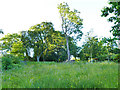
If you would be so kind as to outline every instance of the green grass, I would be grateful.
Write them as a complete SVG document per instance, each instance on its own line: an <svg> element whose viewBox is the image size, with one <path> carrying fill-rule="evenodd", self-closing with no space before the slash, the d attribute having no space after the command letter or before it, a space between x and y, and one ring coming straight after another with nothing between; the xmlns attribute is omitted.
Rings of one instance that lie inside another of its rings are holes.
<svg viewBox="0 0 120 90"><path fill-rule="evenodd" d="M1 90L2 86L2 66L1 57L0 59L0 90Z"/></svg>
<svg viewBox="0 0 120 90"><path fill-rule="evenodd" d="M28 62L27 65L24 65L20 68L18 68L6 71L3 71L2 82L2 87L5 88L117 88L118 86L118 64L116 63L111 62L111 63L106 62L98 63L91 63L85 64L81 62L77 63L64 63L46 62L38 62L40 63L34 62Z"/></svg>

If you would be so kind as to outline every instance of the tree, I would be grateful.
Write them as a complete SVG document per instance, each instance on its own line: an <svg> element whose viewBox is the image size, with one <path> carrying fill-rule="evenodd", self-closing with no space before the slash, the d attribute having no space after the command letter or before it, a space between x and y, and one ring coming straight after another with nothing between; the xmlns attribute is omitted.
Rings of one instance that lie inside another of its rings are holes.
<svg viewBox="0 0 120 90"><path fill-rule="evenodd" d="M66 60L66 52L65 54L66 51L65 42L66 44L65 37L60 31L54 31L52 35L52 42L50 43L50 47L48 48L50 52L54 52L55 56L56 54L57 61L62 61ZM53 55L53 57L54 57L54 56Z"/></svg>
<svg viewBox="0 0 120 90"><path fill-rule="evenodd" d="M3 29L0 29L0 34L4 34L5 33L1 30ZM0 41L0 50L1 48L2 43Z"/></svg>
<svg viewBox="0 0 120 90"><path fill-rule="evenodd" d="M68 56L68 61L70 61L70 54L69 45L69 41L68 36L73 35L77 34L75 35L77 35L75 39L75 37L72 37L76 40L79 39L80 41L82 34L83 34L81 30L82 26L82 21L83 21L79 16L80 11L79 13L78 11L74 9L74 11L70 11L70 9L67 3L63 2L64 3L60 3L58 6L59 11L62 21L62 31L64 34L66 39L66 43Z"/></svg>
<svg viewBox="0 0 120 90"><path fill-rule="evenodd" d="M6 52L11 52L12 51L12 47L13 43L18 43L16 42L20 41L20 35L16 33L12 33L14 34L8 34L1 38L0 41L4 41L3 42L1 46L1 49L4 50L8 51Z"/></svg>
<svg viewBox="0 0 120 90"><path fill-rule="evenodd" d="M54 30L53 25L51 22L41 22L43 23L32 26L28 31L28 33L30 40L29 38L31 45L30 47L34 49L34 55L37 59L38 63L39 61L39 60L42 54L43 54L44 57L44 55L43 52L44 54L47 50L49 46L47 45L49 45L49 41L51 41L51 36Z"/></svg>
<svg viewBox="0 0 120 90"><path fill-rule="evenodd" d="M117 47L116 42L116 41L110 37L109 38L105 38L105 37L101 40L104 42L108 55L108 62L110 60L110 56L113 56L111 54L115 53L113 52L116 45Z"/></svg>
<svg viewBox="0 0 120 90"><path fill-rule="evenodd" d="M30 50L32 46L31 37L29 35L28 31L21 31L21 40L23 43L23 47L25 50L24 49L25 56L25 60L30 60L31 56L30 58Z"/></svg>
<svg viewBox="0 0 120 90"><path fill-rule="evenodd" d="M13 42L11 49L11 54L13 54L17 56L24 57L25 48L23 48L23 42L21 41L16 41L18 42Z"/></svg>
<svg viewBox="0 0 120 90"><path fill-rule="evenodd" d="M97 48L98 49L97 45L98 47L98 40L97 36L92 36L93 32L91 29L89 32L87 32L86 36L85 34L86 38L86 42L87 48L88 52L87 50L90 60L93 58L91 57L95 57L96 53Z"/></svg>
<svg viewBox="0 0 120 90"><path fill-rule="evenodd" d="M113 36L117 37L119 38L115 38L118 40L118 47L120 44L120 1L115 1L117 2L111 2L107 3L111 6L107 7L105 7L101 10L102 14L101 16L104 17L106 17L110 15L110 13L115 14L111 16L108 20L110 22L114 22L114 26L112 26L112 30L109 31L112 32ZM120 50L120 47L119 48Z"/></svg>
<svg viewBox="0 0 120 90"><path fill-rule="evenodd" d="M86 36L85 40L86 40L83 45L79 54L79 55L82 61L83 60L88 60L88 57L91 61L91 59L96 58L100 60L105 60L108 54L107 49L106 45L105 47L104 44L106 42L104 42L106 38L102 40L99 40L101 39L96 37L98 36L92 36L93 31L88 31L90 32L86 32L88 33L84 36Z"/></svg>
<svg viewBox="0 0 120 90"><path fill-rule="evenodd" d="M21 39L23 43L23 45L25 49L26 57L28 57L28 59L32 58L30 56L30 49L32 48L34 52L34 54L33 59L37 59L38 63L40 59L41 60L45 61L43 60L56 61L62 61L66 60L66 49L65 44L66 42L64 34L61 34L63 33L59 31L55 31L53 27L53 24L50 22L43 22L41 23L33 26L27 31L22 31L21 34L22 35Z"/></svg>
<svg viewBox="0 0 120 90"><path fill-rule="evenodd" d="M12 34L8 34L1 38L0 41L2 41L1 48L0 48L3 52L3 57L10 56L9 59L12 55L14 58L8 60L12 61L15 61L15 63L20 62L18 61L21 60L24 58L24 51L25 49L23 47L23 41L22 43L20 34L14 33ZM20 59L18 60L15 59L15 58Z"/></svg>

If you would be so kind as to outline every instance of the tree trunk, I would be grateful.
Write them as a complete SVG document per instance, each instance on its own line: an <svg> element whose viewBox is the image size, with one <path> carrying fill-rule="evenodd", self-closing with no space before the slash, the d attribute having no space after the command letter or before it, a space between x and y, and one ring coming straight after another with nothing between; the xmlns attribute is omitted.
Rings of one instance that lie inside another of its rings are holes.
<svg viewBox="0 0 120 90"><path fill-rule="evenodd" d="M92 60L92 53L91 51L91 56L90 60Z"/></svg>
<svg viewBox="0 0 120 90"><path fill-rule="evenodd" d="M26 49L26 53L25 53L28 60L28 53Z"/></svg>
<svg viewBox="0 0 120 90"><path fill-rule="evenodd" d="M108 56L108 63L109 61L109 54Z"/></svg>
<svg viewBox="0 0 120 90"><path fill-rule="evenodd" d="M120 50L120 36L118 36L119 40L118 41L118 47Z"/></svg>
<svg viewBox="0 0 120 90"><path fill-rule="evenodd" d="M118 20L119 18L118 27L119 25L118 32L118 47L120 50L120 12L117 13L119 13ZM120 5L120 2L119 3Z"/></svg>
<svg viewBox="0 0 120 90"><path fill-rule="evenodd" d="M39 54L41 55L37 56L37 61L38 63L41 56L46 49L41 53Z"/></svg>
<svg viewBox="0 0 120 90"><path fill-rule="evenodd" d="M118 37L118 47L120 50L120 34ZM120 26L118 32L119 30L119 35L120 33ZM120 23L119 22L119 24L120 24Z"/></svg>
<svg viewBox="0 0 120 90"><path fill-rule="evenodd" d="M37 56L37 62L39 62L40 56Z"/></svg>
<svg viewBox="0 0 120 90"><path fill-rule="evenodd" d="M69 44L67 35L66 34L66 39L67 51L68 57L68 61L70 61L70 55Z"/></svg>
<svg viewBox="0 0 120 90"><path fill-rule="evenodd" d="M44 53L43 56L43 61L45 61L44 57Z"/></svg>

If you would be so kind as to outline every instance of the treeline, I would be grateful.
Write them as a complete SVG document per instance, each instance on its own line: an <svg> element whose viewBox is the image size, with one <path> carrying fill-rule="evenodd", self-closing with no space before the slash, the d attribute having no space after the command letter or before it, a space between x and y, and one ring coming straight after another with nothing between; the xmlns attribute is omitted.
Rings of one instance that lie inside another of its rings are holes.
<svg viewBox="0 0 120 90"><path fill-rule="evenodd" d="M52 23L50 22L43 22L40 24L35 25L31 27L30 28L30 29L26 31L21 31L21 33L17 34L19 33L8 34L4 36L4 37L0 39L2 41L1 46L1 50L5 51L3 52L2 63L3 69L9 69L15 66L21 66L18 64L22 61L38 61L36 62L43 61L49 61L62 62L67 60L67 51L65 35L61 32L59 31L55 31L55 30ZM70 52L75 58L76 61L78 57L79 59L83 61L94 60L99 61L103 61L105 60L118 62L119 59L120 61L120 50L118 49L117 44L115 40L110 38L101 38L101 39L95 36L90 36L90 33L92 32L88 32L85 38L86 41L85 41L81 47L78 47L76 42L74 42L74 39L70 37L69 38ZM33 54L31 57L31 51ZM31 50L32 48L32 51Z"/></svg>
<svg viewBox="0 0 120 90"><path fill-rule="evenodd" d="M81 50L79 54L79 56L81 59L82 60L92 60L99 61L103 61L105 60L118 62L119 59L120 61L120 50L118 48L117 43L114 38L113 40L111 37L107 38L106 37L102 38L98 38L97 36L91 36L91 32L92 34L91 30L90 32L87 32L86 39L86 40L83 45L82 44Z"/></svg>
<svg viewBox="0 0 120 90"><path fill-rule="evenodd" d="M31 27L26 31L21 31L21 32L19 35L18 33L8 34L6 35L2 38L0 40L3 41L1 45L1 50L5 51L10 54L24 58L24 60L37 61L54 61L61 62L67 60L67 51L65 35L61 32L59 31L55 31L55 30L52 23L50 22L43 22L40 24L38 24ZM117 44L115 40L110 38L103 38L99 39L98 37L94 36L90 36L90 33L92 32L88 32L86 36L86 40L82 46L83 47L78 47L76 42L74 42L74 39L70 37L69 38L70 52L75 58L77 57L81 59L79 60L85 60L87 61L89 59L95 58L99 61L108 60L117 60L119 59L118 55L120 52L117 46ZM31 52L33 52L33 57L31 57Z"/></svg>

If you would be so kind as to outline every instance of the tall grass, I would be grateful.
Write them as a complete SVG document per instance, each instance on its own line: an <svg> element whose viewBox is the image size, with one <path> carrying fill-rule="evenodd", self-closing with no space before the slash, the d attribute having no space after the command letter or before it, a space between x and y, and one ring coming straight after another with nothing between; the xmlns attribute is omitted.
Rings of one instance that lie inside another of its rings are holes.
<svg viewBox="0 0 120 90"><path fill-rule="evenodd" d="M0 90L1 90L2 86L2 61L0 56Z"/></svg>
<svg viewBox="0 0 120 90"><path fill-rule="evenodd" d="M34 62L28 62L27 65L24 65L20 68L13 69L6 71L3 72L2 81L3 79L2 86L4 88L117 88L118 86L118 65L117 63L109 62L111 63L106 62L98 63L89 63L85 64L80 62L78 63L64 63L46 62L38 62L40 63Z"/></svg>

